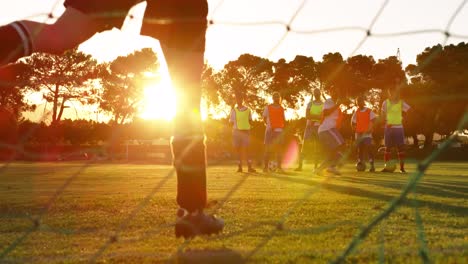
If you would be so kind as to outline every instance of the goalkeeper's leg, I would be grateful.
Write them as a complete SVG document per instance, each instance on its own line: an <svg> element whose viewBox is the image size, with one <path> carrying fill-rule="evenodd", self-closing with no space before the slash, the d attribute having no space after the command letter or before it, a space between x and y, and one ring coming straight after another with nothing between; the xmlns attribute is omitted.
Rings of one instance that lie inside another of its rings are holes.
<svg viewBox="0 0 468 264"><path fill-rule="evenodd" d="M224 226L224 222L220 219L204 213L207 198L206 189L206 163L205 146L200 111L201 89L201 79L204 63L205 36L207 24L206 18L208 7L205 0L178 1L162 0L148 3L141 34L158 38L162 46L177 95L177 108L175 122L175 130L172 144L174 164L177 175L177 201L180 207L178 214L178 220L176 224L176 236L190 237L200 234L208 234L220 232ZM157 22L159 18L165 18L170 23L161 24Z"/></svg>

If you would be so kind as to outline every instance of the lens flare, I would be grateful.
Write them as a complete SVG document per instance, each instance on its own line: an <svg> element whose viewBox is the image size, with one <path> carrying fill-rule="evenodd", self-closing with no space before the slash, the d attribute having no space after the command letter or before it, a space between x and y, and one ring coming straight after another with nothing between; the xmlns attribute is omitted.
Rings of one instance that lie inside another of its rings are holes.
<svg viewBox="0 0 468 264"><path fill-rule="evenodd" d="M295 140L290 140L287 145L287 146L284 157L283 158L283 165L286 167L290 167L297 163L299 156L299 145L297 141Z"/></svg>

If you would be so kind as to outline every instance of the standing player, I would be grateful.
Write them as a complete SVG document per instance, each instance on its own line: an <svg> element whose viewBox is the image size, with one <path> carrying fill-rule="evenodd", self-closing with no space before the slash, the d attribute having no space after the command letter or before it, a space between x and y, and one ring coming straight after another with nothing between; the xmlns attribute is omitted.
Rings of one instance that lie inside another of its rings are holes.
<svg viewBox="0 0 468 264"><path fill-rule="evenodd" d="M322 146L325 151L327 156L325 160L315 171L316 174L320 175L323 169L328 166L327 171L336 175L341 175L337 168L337 166L342 156L340 150L344 145L344 140L338 129L342 120L342 114L338 97L336 92L333 88L330 92L331 97L324 102L323 111L323 118L318 130L318 137Z"/></svg>
<svg viewBox="0 0 468 264"><path fill-rule="evenodd" d="M313 157L314 164L316 169L318 165L319 146L318 137L318 129L322 115L323 105L324 105L321 99L321 93L320 89L316 88L313 92L313 99L308 104L306 108L306 127L304 133L303 142L301 152L299 159L299 164L295 171L302 171L304 157L306 156Z"/></svg>
<svg viewBox="0 0 468 264"><path fill-rule="evenodd" d="M360 96L356 99L356 103L358 107L354 113L351 119L351 123L352 127L355 132L355 136L358 153L358 166L362 166L365 165L365 156L368 156L370 164L369 172L375 172L374 161L374 155L372 149L372 132L375 120L377 116L373 111L365 106L365 101L363 96Z"/></svg>
<svg viewBox="0 0 468 264"><path fill-rule="evenodd" d="M250 144L250 131L252 127L252 119L251 110L243 104L243 99L241 95L236 96L236 101L237 105L231 110L230 118L229 122L233 125L233 145L236 150L238 154L239 159L238 168L237 172L243 172L243 166L242 162L245 160L248 166L248 171L253 173L257 171L252 167L252 161L248 154L248 148Z"/></svg>
<svg viewBox="0 0 468 264"><path fill-rule="evenodd" d="M284 172L282 168L282 154L283 132L285 125L285 111L281 104L281 97L278 92L274 92L272 96L273 103L266 107L263 113L263 118L266 126L264 143L265 145L264 167L263 172L269 172L269 167L270 157L273 152L276 155L277 169L278 172Z"/></svg>
<svg viewBox="0 0 468 264"><path fill-rule="evenodd" d="M384 136L385 148L384 158L385 166L382 170L382 172L393 172L396 168L388 166L388 163L391 159L391 152L393 148L397 148L397 155L399 160L401 173L406 173L404 166L404 141L405 137L404 133L403 122L404 115L410 110L410 106L407 103L400 99L398 87L388 90L388 98L382 103L381 112L385 122Z"/></svg>
<svg viewBox="0 0 468 264"><path fill-rule="evenodd" d="M180 207L177 211L176 236L190 237L195 235L217 233L225 227L223 220L202 212L206 204L206 165L204 135L202 127L200 112L201 87L200 82L204 63L205 37L207 22L208 5L206 0L152 0L148 2L140 34L156 38L160 41L174 86L183 97L179 98L175 121L175 132L172 142L174 164L177 175L177 201ZM46 24L29 21L17 21L0 27L0 66L15 61L20 57L27 56L34 52L47 52L57 54L75 47L98 32L121 26L130 8L143 0L65 0L66 10L54 24Z"/></svg>

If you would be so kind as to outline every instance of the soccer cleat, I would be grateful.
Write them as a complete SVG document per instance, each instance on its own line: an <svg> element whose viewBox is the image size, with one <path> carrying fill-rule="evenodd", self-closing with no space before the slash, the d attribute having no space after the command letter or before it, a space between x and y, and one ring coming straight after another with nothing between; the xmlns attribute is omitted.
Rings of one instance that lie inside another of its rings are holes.
<svg viewBox="0 0 468 264"><path fill-rule="evenodd" d="M396 170L393 168L393 169L386 166L381 170L381 172L388 173L392 173Z"/></svg>
<svg viewBox="0 0 468 264"><path fill-rule="evenodd" d="M370 167L369 172L375 172L376 171L374 165L370 165L372 166Z"/></svg>
<svg viewBox="0 0 468 264"><path fill-rule="evenodd" d="M237 172L241 173L242 171L243 173L243 170L241 166L239 166L237 170Z"/></svg>
<svg viewBox="0 0 468 264"><path fill-rule="evenodd" d="M405 169L403 168L401 168L400 171L400 173L405 174L407 173Z"/></svg>
<svg viewBox="0 0 468 264"><path fill-rule="evenodd" d="M327 172L331 173L338 176L342 174L336 169L338 168L334 167L329 167L328 169L327 167Z"/></svg>
<svg viewBox="0 0 468 264"><path fill-rule="evenodd" d="M205 235L218 234L223 230L224 226L224 220L213 215L208 215L202 212L198 212L194 214L189 213L185 209L179 208L177 215L177 220L175 226L175 234L177 238L182 237L186 239L201 235Z"/></svg>
<svg viewBox="0 0 468 264"><path fill-rule="evenodd" d="M266 167L264 167L263 170L264 173L269 173L269 169Z"/></svg>
<svg viewBox="0 0 468 264"><path fill-rule="evenodd" d="M302 171L302 167L297 167L299 168L294 169L294 171L298 171L298 172Z"/></svg>
<svg viewBox="0 0 468 264"><path fill-rule="evenodd" d="M284 170L281 168L277 168L276 171L276 173L282 174L286 173L285 170Z"/></svg>
<svg viewBox="0 0 468 264"><path fill-rule="evenodd" d="M250 167L248 169L249 174L250 173L256 173L257 172L254 168Z"/></svg>
<svg viewBox="0 0 468 264"><path fill-rule="evenodd" d="M323 173L322 169L317 168L313 170L313 174L318 176L322 176L323 174Z"/></svg>

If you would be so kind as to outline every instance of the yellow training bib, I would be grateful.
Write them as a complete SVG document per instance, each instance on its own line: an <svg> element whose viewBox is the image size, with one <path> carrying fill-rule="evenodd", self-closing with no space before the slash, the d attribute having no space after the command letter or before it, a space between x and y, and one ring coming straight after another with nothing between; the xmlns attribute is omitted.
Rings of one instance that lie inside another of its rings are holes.
<svg viewBox="0 0 468 264"><path fill-rule="evenodd" d="M321 116L323 108L323 103L319 104L319 105L312 103L310 109L310 114L313 115L317 116ZM320 121L320 117L315 117L310 120L314 121Z"/></svg>
<svg viewBox="0 0 468 264"><path fill-rule="evenodd" d="M399 102L394 104L388 99L387 98L386 105L386 112L387 124L390 125L401 125L402 123L402 102L401 100L397 101Z"/></svg>
<svg viewBox="0 0 468 264"><path fill-rule="evenodd" d="M250 110L248 109L241 111L236 108L235 107L236 119L236 125L238 130L250 130L251 128L249 117L250 117Z"/></svg>

